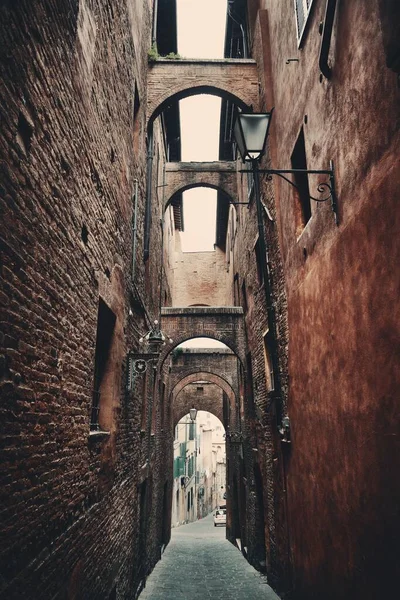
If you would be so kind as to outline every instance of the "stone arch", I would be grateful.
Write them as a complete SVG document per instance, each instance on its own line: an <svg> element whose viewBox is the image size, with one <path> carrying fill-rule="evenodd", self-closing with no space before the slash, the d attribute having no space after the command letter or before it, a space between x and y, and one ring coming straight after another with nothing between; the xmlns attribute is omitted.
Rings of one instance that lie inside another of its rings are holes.
<svg viewBox="0 0 400 600"><path fill-rule="evenodd" d="M171 89L165 88L165 89L158 99L158 105L149 104L149 124L153 123L154 121L170 104L189 97L197 95L213 95L230 101L235 104L244 111L248 111L251 110L252 104L249 105L240 98L234 94L228 89L224 89L219 87L207 85L199 85L193 84L193 80L188 88L187 81L182 81L177 84L175 90L171 92Z"/></svg>
<svg viewBox="0 0 400 600"><path fill-rule="evenodd" d="M178 346L186 341L198 338L206 338L223 343L231 349L241 362L244 369L246 365L244 353L244 348L243 350L238 347L238 344L234 343L230 337L226 333L222 332L223 333L216 332L212 334L207 334L202 331L195 332L187 333L183 332L174 336L173 343L164 348L161 352L159 362L159 366L162 367L169 354ZM168 330L163 328L163 331L169 335Z"/></svg>
<svg viewBox="0 0 400 600"><path fill-rule="evenodd" d="M190 406L185 405L180 408L179 412L176 412L175 402L181 392L189 385L197 382L198 381L206 381L219 387L227 396L230 408L230 419L229 423L224 424L223 412L219 409L212 411L208 406L207 409L218 417L225 426L229 424L232 428L235 424L235 420L236 412L235 408L236 404L236 396L234 391L227 381L220 376L206 372L199 371L181 379L170 392L170 401L173 407L173 428L176 424L188 411L189 413ZM198 410L202 410L201 405Z"/></svg>
<svg viewBox="0 0 400 600"><path fill-rule="evenodd" d="M175 165L175 163L170 163L167 165L166 176L165 196L166 200L164 210L171 204L176 196L189 190L202 187L214 190L220 192L225 202L230 203L235 201L237 197L237 183L236 174L230 163L215 163L215 165L221 164L221 168L224 172L219 171L215 168L207 171L202 165L200 170L195 170L197 163L194 163L194 167L192 171L187 171L178 167L173 172L171 165ZM227 169L224 169L224 164L230 165ZM182 163L185 167L187 163Z"/></svg>
<svg viewBox="0 0 400 600"><path fill-rule="evenodd" d="M192 307L188 308L164 307L161 311L161 326L166 335L174 342L164 347L160 355L159 365L162 369L165 360L172 350L184 342L196 338L207 338L221 342L227 346L237 357L241 363L244 371L246 371L246 363L245 350L246 346L243 316L243 311L241 307Z"/></svg>
<svg viewBox="0 0 400 600"><path fill-rule="evenodd" d="M147 112L149 126L169 104L189 96L201 94L207 94L221 97L230 101L235 104L243 110L257 109L259 101L257 63L252 59L220 59L215 60L193 59L170 60L166 59L158 59L157 61L149 65L148 76Z"/></svg>

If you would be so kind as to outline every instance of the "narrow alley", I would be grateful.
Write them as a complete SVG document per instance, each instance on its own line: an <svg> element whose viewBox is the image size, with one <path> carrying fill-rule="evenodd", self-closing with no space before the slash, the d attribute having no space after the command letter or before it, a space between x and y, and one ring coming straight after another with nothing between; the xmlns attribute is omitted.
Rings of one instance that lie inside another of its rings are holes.
<svg viewBox="0 0 400 600"><path fill-rule="evenodd" d="M248 563L239 550L225 539L225 527L213 527L213 517L210 515L205 518L173 530L170 543L147 581L145 589L139 596L140 600L205 600L209 599L228 600L278 600L278 597L268 585L266 578L257 571Z"/></svg>
<svg viewBox="0 0 400 600"><path fill-rule="evenodd" d="M11 0L0 0L0 600L297 600L380 600L392 597L400 578L400 317L400 0Z"/></svg>

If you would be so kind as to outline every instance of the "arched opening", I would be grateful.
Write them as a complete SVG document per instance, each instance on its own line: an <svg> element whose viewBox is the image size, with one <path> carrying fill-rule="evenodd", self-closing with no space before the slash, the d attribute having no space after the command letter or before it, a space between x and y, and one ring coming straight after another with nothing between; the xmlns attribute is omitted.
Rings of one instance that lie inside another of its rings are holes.
<svg viewBox="0 0 400 600"><path fill-rule="evenodd" d="M150 131L155 120L170 106L175 104L181 100L194 96L203 95L209 95L218 97L229 102L245 112L251 111L251 107L246 102L236 95L231 92L228 88L226 89L215 86L201 84L195 85L192 80L190 87L185 87L172 93L166 91L164 95L160 95L157 99L158 104L153 109L148 122L148 131Z"/></svg>
<svg viewBox="0 0 400 600"><path fill-rule="evenodd" d="M174 428L174 436L172 498L171 525L174 527L206 517L214 510L226 502L226 470L225 429L222 423L212 410L197 410L196 420L192 421L188 412L176 422ZM200 380L197 383L200 388L205 382Z"/></svg>

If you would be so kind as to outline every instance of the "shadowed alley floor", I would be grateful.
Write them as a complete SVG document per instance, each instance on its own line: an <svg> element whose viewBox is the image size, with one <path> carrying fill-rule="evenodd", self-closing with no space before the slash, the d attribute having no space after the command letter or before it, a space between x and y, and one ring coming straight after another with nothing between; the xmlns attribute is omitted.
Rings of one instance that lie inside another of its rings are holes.
<svg viewBox="0 0 400 600"><path fill-rule="evenodd" d="M204 600L210 598L221 600L279 600L279 598L268 585L265 577L261 575L246 561L238 549L225 539L225 527L214 527L212 515L204 519L172 530L171 540L161 559L147 580L146 587L140 595L139 600Z"/></svg>

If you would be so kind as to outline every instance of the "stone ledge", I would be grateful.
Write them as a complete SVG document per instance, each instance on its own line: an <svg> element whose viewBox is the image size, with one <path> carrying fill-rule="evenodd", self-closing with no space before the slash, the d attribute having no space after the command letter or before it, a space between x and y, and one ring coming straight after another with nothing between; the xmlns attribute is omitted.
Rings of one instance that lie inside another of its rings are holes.
<svg viewBox="0 0 400 600"><path fill-rule="evenodd" d="M253 59L234 59L230 58L222 59L214 59L200 58L196 59L190 58L174 58L176 59L160 57L155 60L149 61L149 68L155 65L160 64L176 65L178 66L184 64L190 64L209 65L213 66L238 64L239 65L248 65L255 66L257 62Z"/></svg>
<svg viewBox="0 0 400 600"><path fill-rule="evenodd" d="M243 315L243 311L242 307L161 307L161 316L170 316L179 315L183 316L202 315L206 316L209 315Z"/></svg>

